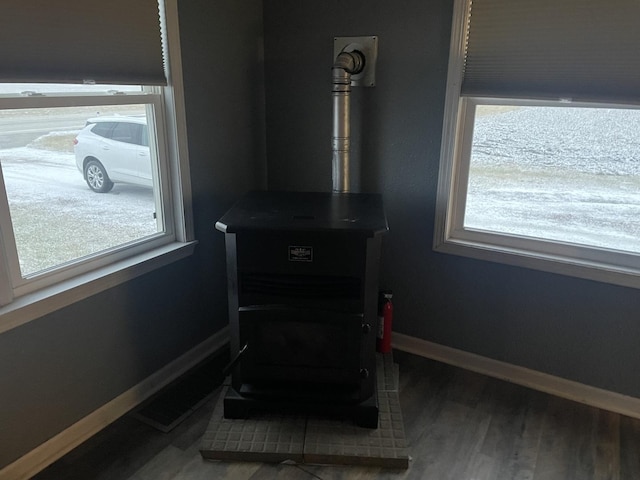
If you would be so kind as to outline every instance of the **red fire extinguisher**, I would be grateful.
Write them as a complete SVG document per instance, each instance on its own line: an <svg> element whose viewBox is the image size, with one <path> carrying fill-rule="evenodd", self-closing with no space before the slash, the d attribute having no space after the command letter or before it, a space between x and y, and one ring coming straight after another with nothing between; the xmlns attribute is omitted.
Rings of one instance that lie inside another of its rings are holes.
<svg viewBox="0 0 640 480"><path fill-rule="evenodd" d="M384 291L379 294L381 296L378 315L379 317L378 327L377 350L381 353L391 353L391 348L392 324L393 320L393 310L392 297L393 295L391 291Z"/></svg>

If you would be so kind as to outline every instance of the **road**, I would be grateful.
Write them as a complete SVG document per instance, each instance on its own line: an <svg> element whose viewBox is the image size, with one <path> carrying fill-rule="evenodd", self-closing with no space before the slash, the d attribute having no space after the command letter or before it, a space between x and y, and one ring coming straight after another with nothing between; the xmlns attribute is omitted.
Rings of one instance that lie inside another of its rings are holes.
<svg viewBox="0 0 640 480"><path fill-rule="evenodd" d="M0 110L0 149L22 147L27 145L38 137L52 132L71 131L80 130L86 123L87 119L102 114L114 114L131 115L145 113L144 105L122 105L116 106L68 107L33 109L7 110Z"/></svg>
<svg viewBox="0 0 640 480"><path fill-rule="evenodd" d="M30 115L26 114L0 115L0 149L12 148L25 146L37 138L50 132L65 131L75 131L81 129L84 125L88 117L86 113L76 114L58 115L47 117Z"/></svg>

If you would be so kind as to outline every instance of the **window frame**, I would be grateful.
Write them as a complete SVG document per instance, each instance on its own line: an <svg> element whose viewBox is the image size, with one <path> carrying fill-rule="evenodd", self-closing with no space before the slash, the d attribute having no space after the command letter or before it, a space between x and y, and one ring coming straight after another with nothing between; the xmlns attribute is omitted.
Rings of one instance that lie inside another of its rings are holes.
<svg viewBox="0 0 640 480"><path fill-rule="evenodd" d="M88 260L64 266L20 280L15 278L16 247L12 228L4 228L11 225L3 177L0 169L0 196L4 197L0 210L0 333L146 273L192 254L195 248L188 153L178 23L177 0L165 0L163 8L165 15L163 34L165 41L165 66L168 81L167 86L148 87L142 92L129 93L36 95L21 97L4 97L0 102L0 108L39 108L63 106L117 105L135 103L152 104L158 142L156 147L163 160L158 160L159 178L154 180L160 188L153 188L163 205L165 232L91 256Z"/></svg>
<svg viewBox="0 0 640 480"><path fill-rule="evenodd" d="M640 255L632 253L547 240L542 240L494 232L464 228L464 219L476 105L558 106L612 108L638 108L638 106L604 103L573 103L561 100L556 101L528 99L491 98L460 96L467 34L467 16L468 0L459 0L454 3L454 11L442 138L433 245L434 251L604 282L640 289Z"/></svg>

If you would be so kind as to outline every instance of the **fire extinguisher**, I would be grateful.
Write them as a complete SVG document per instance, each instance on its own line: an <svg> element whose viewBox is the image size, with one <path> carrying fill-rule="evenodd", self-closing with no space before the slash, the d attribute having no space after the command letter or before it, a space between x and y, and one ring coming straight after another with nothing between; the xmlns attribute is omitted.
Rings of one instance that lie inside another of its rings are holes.
<svg viewBox="0 0 640 480"><path fill-rule="evenodd" d="M384 291L380 293L379 311L378 314L379 319L378 326L377 347L377 351L381 353L391 353L391 347L392 326L393 318L393 308L392 299L393 295L391 291Z"/></svg>

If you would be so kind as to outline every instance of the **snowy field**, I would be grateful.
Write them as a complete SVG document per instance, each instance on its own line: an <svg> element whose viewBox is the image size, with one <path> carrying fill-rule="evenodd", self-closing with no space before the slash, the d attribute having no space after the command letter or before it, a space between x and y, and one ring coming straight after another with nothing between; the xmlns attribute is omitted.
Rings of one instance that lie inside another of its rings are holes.
<svg viewBox="0 0 640 480"><path fill-rule="evenodd" d="M108 194L97 194L90 190L76 166L73 153L61 151L50 151L40 148L23 147L0 150L0 162L6 187L22 273L26 275L156 233L157 227L154 217L155 207L152 189L119 184ZM74 136L72 132L64 132L56 134L72 140Z"/></svg>
<svg viewBox="0 0 640 480"><path fill-rule="evenodd" d="M640 113L630 110L523 107L502 113L478 116L474 136L465 226L471 228L640 253Z"/></svg>
<svg viewBox="0 0 640 480"><path fill-rule="evenodd" d="M496 114L479 115L476 121L465 222L465 227L640 253L640 114L628 110L522 107L503 110ZM26 275L154 234L159 230L154 217L155 207L152 189L119 184L108 194L97 194L89 189L76 167L71 145L75 132L63 131L48 134L24 147L0 149L0 162L8 196L22 273Z"/></svg>

